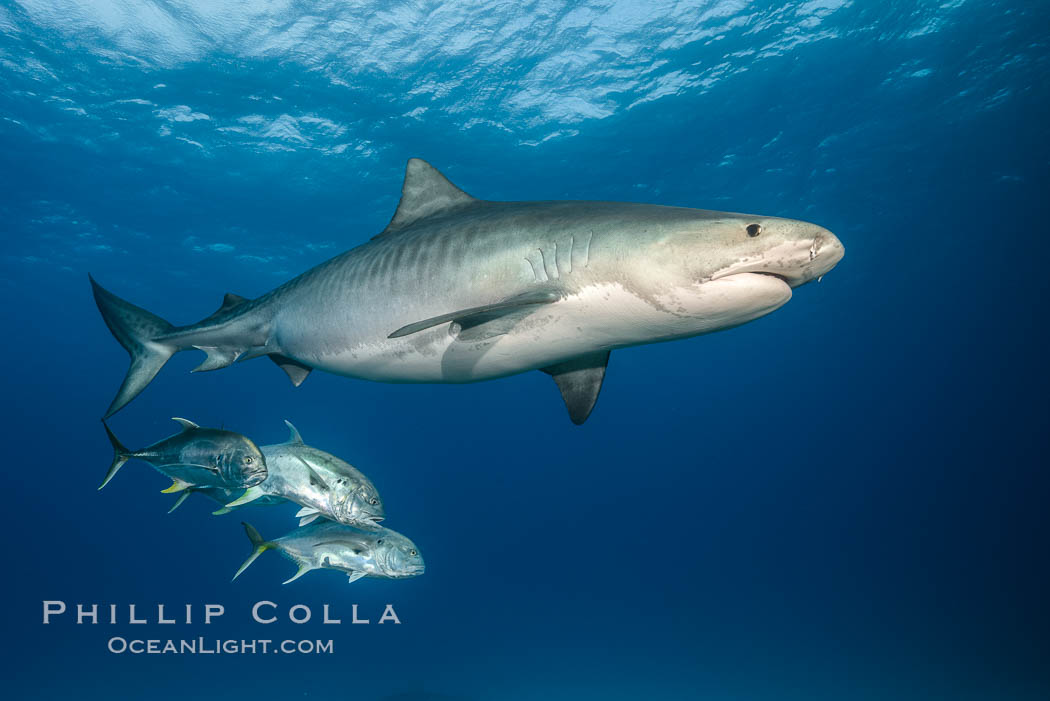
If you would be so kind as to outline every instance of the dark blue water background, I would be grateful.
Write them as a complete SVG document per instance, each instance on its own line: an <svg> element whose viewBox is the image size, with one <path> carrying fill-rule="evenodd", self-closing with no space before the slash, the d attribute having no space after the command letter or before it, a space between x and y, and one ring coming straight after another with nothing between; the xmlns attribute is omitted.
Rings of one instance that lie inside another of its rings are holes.
<svg viewBox="0 0 1050 701"><path fill-rule="evenodd" d="M346 5L25 2L0 6L0 290L4 480L4 682L15 698L377 698L412 691L466 698L741 699L1034 699L1047 697L1047 357L1048 13L1045 4L1018 2L657 3L399 4L378 10ZM586 426L571 426L551 379L539 372L472 386L388 386L315 373L297 390L265 359L190 377L195 354L179 354L112 427L132 447L169 435L175 415L244 432L264 444L284 440L287 417L310 443L348 459L375 480L387 503L388 524L415 539L428 561L425 577L392 583L317 572L282 588L294 565L268 553L232 585L229 577L249 551L239 515L272 537L291 527L293 506L210 517L211 503L196 497L170 516L162 478L140 462L96 492L111 453L98 419L121 381L127 360L95 311L86 276L177 324L210 314L228 290L251 298L379 232L395 208L405 161L411 155L428 159L468 192L486 199L627 199L815 220L839 234L848 252L840 266L768 318L715 336L614 352L601 400ZM335 656L130 656L105 652L108 637L334 638ZM212 626L41 625L41 600L109 604L226 604L227 614ZM257 600L335 608L345 623L355 602L373 626L253 625L247 609ZM385 603L394 603L402 625L374 625Z"/></svg>

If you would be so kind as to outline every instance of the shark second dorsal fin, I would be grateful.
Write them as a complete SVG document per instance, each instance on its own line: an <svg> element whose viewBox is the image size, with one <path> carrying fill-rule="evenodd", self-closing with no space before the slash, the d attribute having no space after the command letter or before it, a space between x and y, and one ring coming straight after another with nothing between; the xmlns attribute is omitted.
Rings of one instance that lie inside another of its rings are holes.
<svg viewBox="0 0 1050 701"><path fill-rule="evenodd" d="M477 200L454 185L442 174L427 162L417 158L413 158L408 161L399 205L391 221L385 230L379 234L375 238L395 232L421 219L477 202Z"/></svg>

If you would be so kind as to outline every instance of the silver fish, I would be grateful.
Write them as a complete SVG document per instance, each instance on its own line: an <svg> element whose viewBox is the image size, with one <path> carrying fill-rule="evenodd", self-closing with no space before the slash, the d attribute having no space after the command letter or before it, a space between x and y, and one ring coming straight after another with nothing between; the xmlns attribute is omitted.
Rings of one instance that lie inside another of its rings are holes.
<svg viewBox="0 0 1050 701"><path fill-rule="evenodd" d="M384 517L384 507L378 492L369 479L352 465L329 453L305 444L297 429L290 422L284 421L290 430L290 440L281 444L264 446L260 449L266 458L268 475L265 481L246 490L242 496L226 504L226 508L234 508L267 497L279 497L296 503L303 507L296 515L300 520L301 527L320 517L327 518L343 524L373 530Z"/></svg>
<svg viewBox="0 0 1050 701"><path fill-rule="evenodd" d="M114 451L113 461L99 489L105 487L123 465L132 458L143 460L174 481L172 486L162 491L169 493L182 491L192 486L231 488L243 488L257 485L266 479L267 473L265 458L259 448L248 437L226 430L202 428L191 421L181 418L172 418L183 428L180 432L140 450L128 450L115 436L108 425L103 424Z"/></svg>
<svg viewBox="0 0 1050 701"><path fill-rule="evenodd" d="M357 378L398 383L467 383L540 369L554 378L573 423L582 424L592 411L603 382L610 352L619 348L691 337L737 326L770 313L790 301L794 289L829 272L844 255L844 247L832 232L812 223L775 217L631 203L575 201L501 202L479 200L463 192L423 160L409 160L399 206L388 227L377 236L253 300L228 293L217 312L195 324L179 328L92 283L96 302L108 327L133 358L127 376L105 415L112 415L135 397L176 351L202 349L208 356L195 370L215 370L249 358L269 356L298 386L314 368Z"/></svg>
<svg viewBox="0 0 1050 701"><path fill-rule="evenodd" d="M299 566L297 572L283 584L289 583L315 569L333 569L349 574L349 583L364 577L398 579L422 575L426 567L417 546L405 536L386 528L368 532L326 520L322 520L299 528L286 535L271 541L264 540L257 530L248 523L242 523L252 544L252 553L233 576L234 580L261 554L270 549L276 549Z"/></svg>

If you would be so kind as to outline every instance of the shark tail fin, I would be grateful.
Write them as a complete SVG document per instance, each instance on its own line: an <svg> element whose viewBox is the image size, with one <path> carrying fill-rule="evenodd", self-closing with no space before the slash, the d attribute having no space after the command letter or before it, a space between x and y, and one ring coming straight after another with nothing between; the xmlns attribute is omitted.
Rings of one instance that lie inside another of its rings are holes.
<svg viewBox="0 0 1050 701"><path fill-rule="evenodd" d="M113 335L131 356L131 362L123 383L106 412L104 418L109 418L141 392L152 380L172 355L182 348L169 342L159 342L152 340L157 336L173 331L175 327L159 317L118 297L101 287L94 279L90 278L95 300L106 324Z"/></svg>
<svg viewBox="0 0 1050 701"><path fill-rule="evenodd" d="M104 420L103 424L114 451L114 455L113 460L105 476L104 480L98 488L100 490L104 488L126 462L132 457L130 452L119 440L111 430Z"/></svg>
<svg viewBox="0 0 1050 701"><path fill-rule="evenodd" d="M245 569L250 566L259 555L266 551L278 547L275 543L264 540L257 530L252 526L246 522L242 522L244 528L253 548L251 553L237 571L233 577L234 581Z"/></svg>

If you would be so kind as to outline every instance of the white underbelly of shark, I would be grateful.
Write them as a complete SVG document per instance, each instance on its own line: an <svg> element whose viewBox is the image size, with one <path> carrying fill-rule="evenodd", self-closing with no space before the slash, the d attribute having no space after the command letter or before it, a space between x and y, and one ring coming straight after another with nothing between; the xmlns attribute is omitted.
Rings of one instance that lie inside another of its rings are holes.
<svg viewBox="0 0 1050 701"><path fill-rule="evenodd" d="M552 304L536 308L520 318L495 320L465 332L454 322L436 327L407 338L377 338L359 342L336 354L300 359L328 372L375 381L398 383L465 383L494 379L553 365L575 357L642 344L685 338L734 327L768 314L791 299L791 287L775 276L751 273L743 273L679 289L648 300L616 283L593 285ZM295 358L294 348L284 351Z"/></svg>

